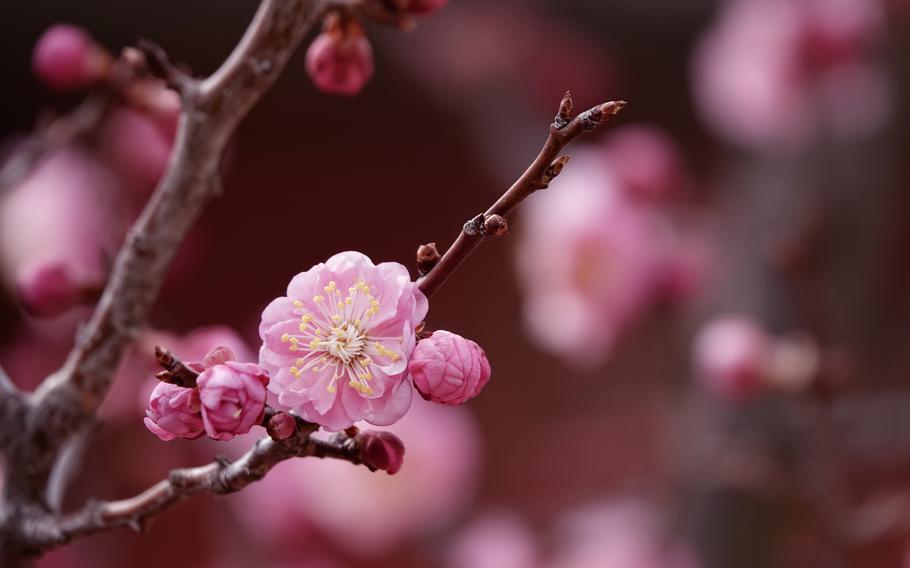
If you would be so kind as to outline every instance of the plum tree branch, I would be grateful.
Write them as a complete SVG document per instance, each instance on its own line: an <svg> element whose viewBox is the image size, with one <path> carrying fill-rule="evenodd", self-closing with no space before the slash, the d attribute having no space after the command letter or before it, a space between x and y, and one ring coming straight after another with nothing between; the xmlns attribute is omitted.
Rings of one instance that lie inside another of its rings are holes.
<svg viewBox="0 0 910 568"><path fill-rule="evenodd" d="M615 101L604 103L573 117L571 95L567 92L561 102L557 116L551 125L546 143L532 164L512 186L487 210L466 223L456 240L429 271L417 283L427 297L432 296L471 253L487 238L499 236L505 233L505 218L524 200L536 191L547 188L549 184L562 170L568 161L568 157L558 155L570 142L583 133L593 131L625 106L625 101Z"/></svg>
<svg viewBox="0 0 910 568"><path fill-rule="evenodd" d="M129 344L144 324L178 246L205 204L218 193L220 163L225 148L237 125L274 82L290 56L314 23L324 4L310 0L263 0L244 37L226 61L212 77L202 81L187 79L181 82L182 111L172 159L166 173L144 211L131 230L115 262L109 282L94 313L62 368L42 384L33 396L34 414L25 459L34 469L26 479L28 487L13 487L14 491L29 494L32 499L39 499L45 485L47 474L60 447L72 434L90 421L107 393L118 363Z"/></svg>
<svg viewBox="0 0 910 568"><path fill-rule="evenodd" d="M221 459L200 467L172 470L166 478L134 497L117 501L89 503L76 512L60 517L49 515L40 520L41 528L33 532L41 539L34 545L46 548L62 545L76 538L127 527L140 532L156 516L185 499L201 493L224 494L234 493L261 479L277 464L290 458L311 457L341 459L357 465L362 464L359 448L354 444L347 444L339 440L321 440L310 437L318 426L298 420L299 428L293 437L279 441L266 437L259 440L245 455L233 462Z"/></svg>

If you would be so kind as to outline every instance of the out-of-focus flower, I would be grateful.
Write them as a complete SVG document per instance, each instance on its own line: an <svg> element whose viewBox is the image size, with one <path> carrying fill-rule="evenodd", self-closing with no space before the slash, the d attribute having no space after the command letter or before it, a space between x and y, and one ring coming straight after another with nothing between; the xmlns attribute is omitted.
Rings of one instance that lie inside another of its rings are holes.
<svg viewBox="0 0 910 568"><path fill-rule="evenodd" d="M474 342L447 331L440 330L433 332L432 336L419 342L409 362L408 370L417 390L427 400L446 405L459 405L478 395L490 379L491 371L489 363L482 348Z"/></svg>
<svg viewBox="0 0 910 568"><path fill-rule="evenodd" d="M306 54L306 69L311 79L318 88L327 93L341 95L356 95L373 76L374 66L372 48L360 23L355 20L342 21L336 17L328 17L324 31L316 37L309 47Z"/></svg>
<svg viewBox="0 0 910 568"><path fill-rule="evenodd" d="M628 199L615 176L598 152L578 152L552 189L534 196L524 209L524 229L518 247L518 265L521 285L525 295L525 317L532 336L542 346L577 364L596 364L606 357L619 334L642 315L657 298L673 241L669 225L654 209Z"/></svg>
<svg viewBox="0 0 910 568"><path fill-rule="evenodd" d="M290 550L310 550L327 536L350 555L365 557L388 551L407 539L429 534L442 528L469 505L475 489L479 457L479 433L465 408L436 405L417 398L404 419L387 429L401 438L407 449L407 457L401 470L395 475L377 474L343 461L302 459L284 462L275 467L264 480L244 490L231 502L239 519L252 535L269 547ZM307 541L306 527L313 527L320 535L318 539ZM352 532L352 527L370 527L363 530Z"/></svg>
<svg viewBox="0 0 910 568"><path fill-rule="evenodd" d="M875 56L874 48L885 32L883 9L879 2L863 0L734 0L725 4L714 26L709 30L695 54L692 76L696 102L706 122L720 135L735 143L762 148L796 148L822 133L853 137L874 132L886 123L892 107L885 69Z"/></svg>
<svg viewBox="0 0 910 568"><path fill-rule="evenodd" d="M711 320L699 330L694 340L693 355L697 376L709 391L724 398L738 400L750 397L766 388L772 342L768 334L760 324L749 317L730 315Z"/></svg>
<svg viewBox="0 0 910 568"><path fill-rule="evenodd" d="M390 432L366 430L357 435L357 443L361 445L363 463L373 468L386 471L390 475L397 473L401 468L404 462L405 446L399 437Z"/></svg>
<svg viewBox="0 0 910 568"><path fill-rule="evenodd" d="M269 374L256 364L227 361L204 370L197 379L202 417L206 433L210 437L217 440L229 440L238 435L246 434L255 425L259 424L263 418L267 393L266 387L269 382Z"/></svg>
<svg viewBox="0 0 910 568"><path fill-rule="evenodd" d="M630 499L592 504L566 513L558 521L555 529L557 546L553 561L547 564L548 568L695 568L698 564L688 546L681 541L669 538L656 511L646 503Z"/></svg>
<svg viewBox="0 0 910 568"><path fill-rule="evenodd" d="M427 314L428 302L401 264L389 262L375 265L364 254L344 251L294 277L288 287L286 296L275 299L263 312L260 333L263 343L260 353L260 364L271 372L270 390L277 394L279 404L297 411L304 419L320 424L330 430L342 430L362 419L377 425L393 424L406 413L412 396L410 383L406 379L407 362L415 346L415 329Z"/></svg>
<svg viewBox="0 0 910 568"><path fill-rule="evenodd" d="M107 275L107 257L113 254L118 222L116 195L116 179L87 153L74 148L65 148L46 157L25 180L0 199L0 267L6 280L16 288L27 310L36 315L54 316L83 301L93 299L103 286Z"/></svg>
<svg viewBox="0 0 910 568"><path fill-rule="evenodd" d="M533 568L539 565L539 553L531 530L522 519L513 513L505 512L491 512L475 520L457 536L448 553L446 564L447 568Z"/></svg>
<svg viewBox="0 0 910 568"><path fill-rule="evenodd" d="M169 441L177 438L194 439L203 435L204 431L203 419L200 413L201 406L199 392L195 389L184 388L166 383L160 382L152 392L144 421L146 427L164 441Z"/></svg>
<svg viewBox="0 0 910 568"><path fill-rule="evenodd" d="M803 391L817 378L821 365L821 355L818 343L809 334L790 334L776 339L770 352L769 369L769 381L782 390L798 392Z"/></svg>
<svg viewBox="0 0 910 568"><path fill-rule="evenodd" d="M143 195L156 185L163 173L170 156L174 133L166 118L154 119L142 112L128 108L121 108L114 111L106 122L99 135L99 149L102 159L132 188Z"/></svg>
<svg viewBox="0 0 910 568"><path fill-rule="evenodd" d="M79 27L63 24L57 24L47 29L36 43L32 56L32 67L35 74L46 84L54 89L65 91L81 89L89 86L105 76L112 60L109 54L96 44L86 31Z"/></svg>
<svg viewBox="0 0 910 568"><path fill-rule="evenodd" d="M631 125L612 130L602 145L605 152L605 156L621 187L634 198L643 199L658 203L679 197L686 190L689 183L684 160L678 148L671 138L659 128L647 125Z"/></svg>

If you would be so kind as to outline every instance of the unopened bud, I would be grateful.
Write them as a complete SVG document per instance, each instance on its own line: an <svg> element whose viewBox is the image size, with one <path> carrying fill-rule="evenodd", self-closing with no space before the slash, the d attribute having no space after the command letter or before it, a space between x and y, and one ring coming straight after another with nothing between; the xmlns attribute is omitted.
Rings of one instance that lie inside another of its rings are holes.
<svg viewBox="0 0 910 568"><path fill-rule="evenodd" d="M291 437L296 431L296 420L288 413L279 411L272 416L267 422L266 429L269 436L276 441L285 440Z"/></svg>
<svg viewBox="0 0 910 568"><path fill-rule="evenodd" d="M421 244L417 251L417 264L418 272L422 275L428 274L433 269L440 259L441 257L435 243Z"/></svg>
<svg viewBox="0 0 910 568"><path fill-rule="evenodd" d="M35 73L42 81L52 88L63 91L75 90L85 88L103 78L108 71L111 63L111 57L103 49L99 47L83 29L70 25L58 24L45 31L36 43L32 57L32 66Z"/></svg>
<svg viewBox="0 0 910 568"><path fill-rule="evenodd" d="M505 218L496 214L494 214L487 217L486 218L483 225L483 231L485 235L492 237L500 237L506 235L508 232L508 224Z"/></svg>
<svg viewBox="0 0 910 568"><path fill-rule="evenodd" d="M358 434L356 439L361 449L361 458L364 464L373 469L385 470L390 475L397 473L403 465L405 450L403 441L397 436L391 432L366 430Z"/></svg>

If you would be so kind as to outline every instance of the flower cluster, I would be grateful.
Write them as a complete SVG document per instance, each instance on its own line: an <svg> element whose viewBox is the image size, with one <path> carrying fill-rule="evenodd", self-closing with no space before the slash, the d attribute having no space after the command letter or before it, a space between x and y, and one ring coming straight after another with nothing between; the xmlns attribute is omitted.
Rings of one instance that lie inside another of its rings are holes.
<svg viewBox="0 0 910 568"><path fill-rule="evenodd" d="M233 361L233 354L226 347L218 347L210 352L203 364L191 363L190 367L200 372L195 387L187 388L163 382L159 383L152 392L144 421L147 428L163 440L168 441L176 438L195 439L205 434L216 440L230 440L235 436L247 433L253 426L261 423L263 418L269 380L268 373L257 365Z"/></svg>
<svg viewBox="0 0 910 568"><path fill-rule="evenodd" d="M410 376L423 396L431 400L448 404L460 404L478 392L489 378L489 365L482 350L473 343L448 332L436 332L430 338L417 343L417 331L428 311L428 301L401 264L388 262L376 265L364 254L344 251L294 277L287 288L287 295L276 299L263 312L260 333L263 342L260 354L260 365L272 374L273 380L269 388L277 395L279 405L293 410L305 419L319 424L330 430L342 430L361 420L377 425L388 425L398 421L409 409L412 394ZM426 364L437 359L440 364Z"/></svg>
<svg viewBox="0 0 910 568"><path fill-rule="evenodd" d="M262 340L258 364L236 362L230 349L221 346L209 351L202 362L188 365L200 373L193 389L160 382L152 392L145 421L148 428L163 440L197 438L205 434L216 440L229 440L263 422L268 388L275 396L275 406L334 432L346 429L361 421L384 426L398 422L411 407L413 385L426 400L446 405L460 405L479 394L492 374L485 353L476 343L448 331L436 331L418 342L418 332L428 311L428 301L403 265L391 262L376 264L359 252L343 252L293 277L285 295L274 300L263 311L259 332ZM361 458L368 466L395 474L403 464L404 444L392 434L366 430L352 439L361 451ZM275 440L287 439L294 431L294 418L286 412L276 412L265 426Z"/></svg>

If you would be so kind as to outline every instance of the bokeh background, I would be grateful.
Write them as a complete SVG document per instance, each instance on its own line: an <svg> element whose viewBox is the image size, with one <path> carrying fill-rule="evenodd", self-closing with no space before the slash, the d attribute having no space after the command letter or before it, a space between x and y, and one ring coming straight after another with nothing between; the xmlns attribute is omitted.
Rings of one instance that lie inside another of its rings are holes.
<svg viewBox="0 0 910 568"><path fill-rule="evenodd" d="M579 109L620 97L631 102L605 129L572 145L568 170L513 219L509 237L484 244L433 299L427 326L457 332L483 345L495 371L487 389L463 409L436 408L419 401L398 429L408 448L405 470L393 477L332 463L284 464L258 486L232 497L197 497L160 516L143 535L121 532L92 538L54 553L38 565L51 567L240 566L538 567L897 567L909 565L910 357L908 139L909 5L901 0L455 0L408 33L368 25L377 74L357 98L329 96L312 87L299 52L277 84L244 122L224 162L225 194L209 207L182 250L141 342L125 362L102 422L71 454L77 466L62 505L130 496L165 476L170 468L205 463L217 454L236 454L253 441L160 443L141 423L153 371L148 347L164 342L187 360L222 342L255 358L259 314L295 274L343 249L412 266L420 243L450 244L463 223L494 201L536 156L563 93L570 88ZM78 145L79 159L104 167L104 192L82 191L67 214L49 214L79 177L59 174L39 198L11 207L18 185L0 196L0 244L5 282L0 297L0 364L26 389L60 365L88 308L78 306L52 318L29 316L16 289L28 238L70 253L31 234L73 216L83 220L73 234L104 233L93 240L101 267L163 166L168 137L120 116L122 122ZM237 42L257 5L252 1L70 2L9 0L0 4L0 73L5 78L0 133L11 156L43 116L76 106L84 93L56 94L31 73L31 49L44 30L59 21L80 25L112 52L149 37L200 76L214 70Z"/></svg>

